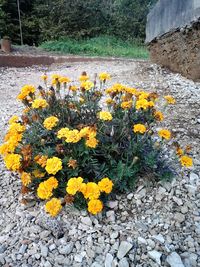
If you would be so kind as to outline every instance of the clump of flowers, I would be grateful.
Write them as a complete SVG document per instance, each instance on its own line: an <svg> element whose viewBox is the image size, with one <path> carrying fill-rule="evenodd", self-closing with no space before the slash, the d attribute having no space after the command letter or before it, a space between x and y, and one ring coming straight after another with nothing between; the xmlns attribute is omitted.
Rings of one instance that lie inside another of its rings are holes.
<svg viewBox="0 0 200 267"><path fill-rule="evenodd" d="M40 77L46 86L39 86L37 90L33 85L25 85L17 97L25 107L21 117L14 115L9 121L9 129L0 148L0 152L4 159L6 167L11 171L18 172L21 180L24 194L33 191L38 198L45 202L45 209L47 213L54 217L62 210L63 205L70 202L79 208L87 208L89 212L95 215L103 210L107 200L114 197L116 193L132 191L138 177L152 172L156 180L170 179L174 173L170 163L163 157L163 146L169 141L173 140L174 136L169 129L162 128L161 124L164 119L163 113L156 108L159 97L156 93L145 92L139 88L129 87L119 83L106 87L107 81L112 78L108 73L104 72L96 76L95 80L91 80L87 73L83 72L75 82L66 76L55 74L49 79L46 73ZM175 156L183 167L191 167L193 164L189 148L184 149L177 145ZM165 96L165 103L171 105L177 103L172 96Z"/></svg>

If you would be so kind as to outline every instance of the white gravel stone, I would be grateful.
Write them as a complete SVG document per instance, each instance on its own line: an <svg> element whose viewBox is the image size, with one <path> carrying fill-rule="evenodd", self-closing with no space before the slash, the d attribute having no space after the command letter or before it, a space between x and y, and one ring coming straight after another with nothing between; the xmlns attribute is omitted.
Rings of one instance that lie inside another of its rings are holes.
<svg viewBox="0 0 200 267"><path fill-rule="evenodd" d="M148 251L148 253L149 257L155 261L158 265L161 265L161 260L160 259L162 255L163 254L155 250L152 251Z"/></svg>
<svg viewBox="0 0 200 267"><path fill-rule="evenodd" d="M121 267L129 267L129 264L126 258L122 258L119 262L118 266Z"/></svg>
<svg viewBox="0 0 200 267"><path fill-rule="evenodd" d="M180 257L176 252L172 252L168 257L167 255L166 262L172 267L184 267L183 263Z"/></svg>
<svg viewBox="0 0 200 267"><path fill-rule="evenodd" d="M131 249L133 246L132 244L126 241L122 241L120 244L117 254L118 259L122 259Z"/></svg>
<svg viewBox="0 0 200 267"><path fill-rule="evenodd" d="M81 220L82 223L88 225L88 226L92 226L92 222L90 218L91 217L82 217Z"/></svg>
<svg viewBox="0 0 200 267"><path fill-rule="evenodd" d="M112 255L109 253L106 254L105 263L105 267L112 267L113 259L114 259Z"/></svg>

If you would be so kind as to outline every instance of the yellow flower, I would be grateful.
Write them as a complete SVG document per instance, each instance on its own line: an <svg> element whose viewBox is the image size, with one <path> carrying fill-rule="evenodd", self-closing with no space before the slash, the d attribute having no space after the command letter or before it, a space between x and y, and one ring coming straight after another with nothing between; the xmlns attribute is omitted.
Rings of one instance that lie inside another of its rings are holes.
<svg viewBox="0 0 200 267"><path fill-rule="evenodd" d="M59 130L57 134L57 136L59 139L66 138L67 138L67 135L70 130L68 129L70 128L63 128Z"/></svg>
<svg viewBox="0 0 200 267"><path fill-rule="evenodd" d="M103 207L102 201L101 201L98 199L93 199L95 200L90 200L88 203L88 211L93 214L95 215L100 212L102 211Z"/></svg>
<svg viewBox="0 0 200 267"><path fill-rule="evenodd" d="M48 80L46 79L48 78L46 74L45 74L41 76L41 79L44 81Z"/></svg>
<svg viewBox="0 0 200 267"><path fill-rule="evenodd" d="M126 89L125 87L125 91L130 94L135 95L137 94L137 89L135 88L131 88L127 87Z"/></svg>
<svg viewBox="0 0 200 267"><path fill-rule="evenodd" d="M37 163L42 167L44 168L46 165L48 157L43 155L37 155L34 159L36 162Z"/></svg>
<svg viewBox="0 0 200 267"><path fill-rule="evenodd" d="M82 75L79 77L79 81L82 82L89 80L89 76L87 75Z"/></svg>
<svg viewBox="0 0 200 267"><path fill-rule="evenodd" d="M37 109L42 108L46 108L48 105L47 101L44 99L35 99L32 104L32 108Z"/></svg>
<svg viewBox="0 0 200 267"><path fill-rule="evenodd" d="M161 121L163 121L164 117L162 112L158 111L155 111L154 116L156 119L156 120Z"/></svg>
<svg viewBox="0 0 200 267"><path fill-rule="evenodd" d="M180 160L182 166L185 167L192 167L193 165L193 161L191 157L185 155L181 157Z"/></svg>
<svg viewBox="0 0 200 267"><path fill-rule="evenodd" d="M59 78L59 80L60 83L68 83L72 81L67 77L63 77L65 76Z"/></svg>
<svg viewBox="0 0 200 267"><path fill-rule="evenodd" d="M85 99L81 97L80 96L79 101L81 104L85 102Z"/></svg>
<svg viewBox="0 0 200 267"><path fill-rule="evenodd" d="M57 74L52 74L51 76L52 80L57 79L57 81L60 77L61 79L61 75Z"/></svg>
<svg viewBox="0 0 200 267"><path fill-rule="evenodd" d="M45 176L45 172L42 172L37 169L35 170L31 173L35 176L33 177L39 178L43 178Z"/></svg>
<svg viewBox="0 0 200 267"><path fill-rule="evenodd" d="M79 191L80 191L83 180L83 178L81 177L77 177L79 178L72 177L74 178L70 178L67 184L66 190L68 194L73 195L74 195Z"/></svg>
<svg viewBox="0 0 200 267"><path fill-rule="evenodd" d="M149 93L142 91L140 92L139 93L139 97L140 101L142 99L147 99L149 97Z"/></svg>
<svg viewBox="0 0 200 267"><path fill-rule="evenodd" d="M97 184L93 182L90 182L86 184L86 190L84 194L84 197L87 199L98 199L100 195L100 190Z"/></svg>
<svg viewBox="0 0 200 267"><path fill-rule="evenodd" d="M164 97L167 101L169 105L170 104L175 104L176 102L176 101L172 96L168 95Z"/></svg>
<svg viewBox="0 0 200 267"><path fill-rule="evenodd" d="M16 123L19 121L19 117L15 115L13 116L9 119L9 124Z"/></svg>
<svg viewBox="0 0 200 267"><path fill-rule="evenodd" d="M66 140L64 140L68 143L78 143L76 142L80 141L81 137L78 130L74 129L76 130L69 130L67 134L66 135Z"/></svg>
<svg viewBox="0 0 200 267"><path fill-rule="evenodd" d="M158 131L159 136L165 139L169 140L171 137L171 132L169 130L165 129L162 129Z"/></svg>
<svg viewBox="0 0 200 267"><path fill-rule="evenodd" d="M115 102L112 98L108 98L107 100L106 98L106 103L107 105L111 105L115 103Z"/></svg>
<svg viewBox="0 0 200 267"><path fill-rule="evenodd" d="M20 169L21 163L20 164L21 156L18 154L9 154L4 157L5 164L7 168L8 169L12 171L16 171Z"/></svg>
<svg viewBox="0 0 200 267"><path fill-rule="evenodd" d="M81 83L81 87L85 89L85 90L89 90L94 87L94 83L90 81L86 81Z"/></svg>
<svg viewBox="0 0 200 267"><path fill-rule="evenodd" d="M21 88L21 92L20 93L17 97L18 100L23 100L32 93L32 95L35 91L36 90L34 86L30 85L25 85L25 86Z"/></svg>
<svg viewBox="0 0 200 267"><path fill-rule="evenodd" d="M21 178L22 183L24 186L28 186L31 182L31 175L29 173L23 172L22 171Z"/></svg>
<svg viewBox="0 0 200 267"><path fill-rule="evenodd" d="M75 169L77 166L77 160L71 159L67 162L69 163L67 164L69 168L72 167L70 168Z"/></svg>
<svg viewBox="0 0 200 267"><path fill-rule="evenodd" d="M98 186L101 192L104 192L108 194L111 193L113 186L113 182L107 177L104 178L100 181L98 182Z"/></svg>
<svg viewBox="0 0 200 267"><path fill-rule="evenodd" d="M45 204L45 211L51 215L53 217L54 217L60 212L62 208L61 201L57 198L53 198Z"/></svg>
<svg viewBox="0 0 200 267"><path fill-rule="evenodd" d="M111 113L106 111L103 111L99 112L99 118L102 120L107 121L111 121L112 119L113 118Z"/></svg>
<svg viewBox="0 0 200 267"><path fill-rule="evenodd" d="M179 146L176 150L176 154L180 157L183 155L183 151Z"/></svg>
<svg viewBox="0 0 200 267"><path fill-rule="evenodd" d="M146 128L145 125L141 124L136 124L133 126L133 130L135 133L139 133L144 134L146 132Z"/></svg>
<svg viewBox="0 0 200 267"><path fill-rule="evenodd" d="M99 74L99 77L100 81L105 81L111 79L111 78L110 74L106 73L107 72L103 72Z"/></svg>
<svg viewBox="0 0 200 267"><path fill-rule="evenodd" d="M48 178L44 183L50 188L52 189L56 189L58 186L58 181L55 177L51 176L53 177Z"/></svg>
<svg viewBox="0 0 200 267"><path fill-rule="evenodd" d="M149 102L145 99L139 99L141 100L137 100L136 103L136 109L138 110L142 108L145 110L149 107Z"/></svg>
<svg viewBox="0 0 200 267"><path fill-rule="evenodd" d="M46 168L45 168L48 173L51 174L55 175L58 171L62 170L62 163L61 159L60 159L57 157L53 157L48 159L47 158Z"/></svg>
<svg viewBox="0 0 200 267"><path fill-rule="evenodd" d="M78 88L77 86L69 86L69 90L75 92L79 89Z"/></svg>
<svg viewBox="0 0 200 267"><path fill-rule="evenodd" d="M133 101L125 101L121 103L121 107L124 109L130 109L132 107Z"/></svg>
<svg viewBox="0 0 200 267"><path fill-rule="evenodd" d="M46 118L43 123L44 127L48 130L52 130L52 128L53 128L57 125L58 121L59 121L57 117L53 116Z"/></svg>
<svg viewBox="0 0 200 267"><path fill-rule="evenodd" d="M91 148L96 148L96 147L98 144L98 140L95 138L90 138L88 139L87 139L85 144L87 144L85 145Z"/></svg>
<svg viewBox="0 0 200 267"><path fill-rule="evenodd" d="M53 194L52 192L53 188L49 187L48 184L44 183L46 182L41 182L38 187L37 190L37 194L39 198L44 200L45 199L49 199Z"/></svg>

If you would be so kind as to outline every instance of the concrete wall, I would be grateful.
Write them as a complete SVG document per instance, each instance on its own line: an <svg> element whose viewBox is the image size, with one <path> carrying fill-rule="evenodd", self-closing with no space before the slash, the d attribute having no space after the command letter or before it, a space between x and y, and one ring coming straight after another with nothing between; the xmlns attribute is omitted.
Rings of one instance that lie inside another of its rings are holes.
<svg viewBox="0 0 200 267"><path fill-rule="evenodd" d="M154 39L159 37L166 33L167 33L175 29L183 27L198 19L200 16L200 0L159 0L153 9L152 9L147 18L146 35L146 42L149 43Z"/></svg>

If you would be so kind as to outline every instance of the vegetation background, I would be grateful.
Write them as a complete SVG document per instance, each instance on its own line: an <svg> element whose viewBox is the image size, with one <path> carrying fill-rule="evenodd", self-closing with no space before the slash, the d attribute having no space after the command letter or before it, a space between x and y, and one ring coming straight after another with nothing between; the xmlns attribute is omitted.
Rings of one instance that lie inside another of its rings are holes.
<svg viewBox="0 0 200 267"><path fill-rule="evenodd" d="M24 43L30 45L39 45L45 41L56 40L65 37L78 40L82 39L86 39L103 35L115 37L124 40L136 40L143 41L145 37L145 31L146 17L149 10L156 1L157 0L53 0L20 0L21 17ZM20 35L17 5L17 0L0 0L0 37L9 36L15 44L20 44Z"/></svg>

